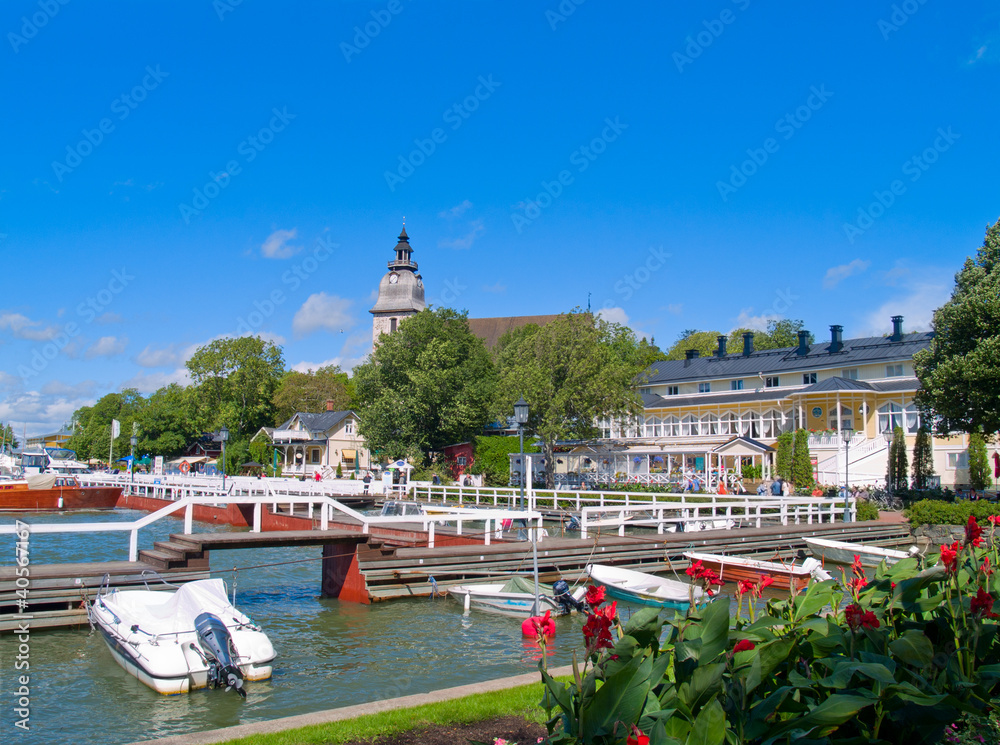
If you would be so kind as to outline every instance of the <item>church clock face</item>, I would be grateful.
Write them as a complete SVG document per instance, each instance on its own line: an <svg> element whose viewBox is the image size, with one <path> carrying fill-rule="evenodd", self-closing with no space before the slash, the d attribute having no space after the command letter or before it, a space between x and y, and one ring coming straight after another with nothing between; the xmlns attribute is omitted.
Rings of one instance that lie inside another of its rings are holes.
<svg viewBox="0 0 1000 745"><path fill-rule="evenodd" d="M399 278L397 274L391 274L389 278L390 285L391 284L395 284L398 282L398 278Z"/></svg>

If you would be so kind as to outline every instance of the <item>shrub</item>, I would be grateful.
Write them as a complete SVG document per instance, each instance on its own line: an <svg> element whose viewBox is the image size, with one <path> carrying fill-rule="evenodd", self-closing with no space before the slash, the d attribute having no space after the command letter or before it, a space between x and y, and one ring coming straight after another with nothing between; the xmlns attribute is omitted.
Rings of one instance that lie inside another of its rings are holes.
<svg viewBox="0 0 1000 745"><path fill-rule="evenodd" d="M971 515L978 520L983 520L992 515L1000 515L1000 505L990 503L984 500L949 503L937 500L921 500L908 508L905 513L913 526L928 524L937 525L965 525Z"/></svg>
<svg viewBox="0 0 1000 745"><path fill-rule="evenodd" d="M336 478L342 478L343 476L343 471L342 466L339 462L336 468Z"/></svg>
<svg viewBox="0 0 1000 745"><path fill-rule="evenodd" d="M857 521L873 521L879 519L879 511L876 505L869 501L859 500L857 506Z"/></svg>
<svg viewBox="0 0 1000 745"><path fill-rule="evenodd" d="M988 547L977 548L981 531L974 523L969 526L966 543L941 548L935 567L923 567L924 557L909 557L890 567L881 564L870 581L859 566L841 580L813 581L805 592L768 602L763 616L742 618L742 595L759 598L765 582L737 586L737 620L732 624L730 598L724 596L665 620L651 607L634 612L624 625L618 618L616 604L603 605L603 591L592 587L587 598L592 610L583 628L586 647L583 667L575 665L573 682L555 681L545 670L544 650L539 664L547 691L542 705L548 713L549 743L568 745L619 745L624 742L679 743L743 743L750 745L796 742L836 744L875 743L910 745L939 742L963 716L989 716L1000 686L1000 635L993 607L1000 590L1000 574L992 571L1000 557L991 528ZM710 585L718 579L698 562L687 571Z"/></svg>

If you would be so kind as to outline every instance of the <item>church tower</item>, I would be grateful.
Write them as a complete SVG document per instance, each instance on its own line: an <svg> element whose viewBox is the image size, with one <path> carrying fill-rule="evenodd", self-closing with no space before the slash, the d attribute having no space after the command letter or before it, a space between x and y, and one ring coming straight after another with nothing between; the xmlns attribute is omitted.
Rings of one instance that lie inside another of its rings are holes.
<svg viewBox="0 0 1000 745"><path fill-rule="evenodd" d="M412 251L404 225L395 248L395 259L388 262L388 271L380 282L377 302L370 311L373 315L373 344L377 346L381 334L394 332L402 320L419 312L425 308L424 287L421 276L417 271L417 264L411 258Z"/></svg>

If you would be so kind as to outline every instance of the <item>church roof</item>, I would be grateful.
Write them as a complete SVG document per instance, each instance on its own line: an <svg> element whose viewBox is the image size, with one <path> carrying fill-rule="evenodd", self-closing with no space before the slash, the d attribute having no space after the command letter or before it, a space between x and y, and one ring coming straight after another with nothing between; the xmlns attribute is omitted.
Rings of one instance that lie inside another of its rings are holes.
<svg viewBox="0 0 1000 745"><path fill-rule="evenodd" d="M482 339L488 349L494 348L503 334L515 328L521 328L530 324L541 326L548 324L557 318L562 314L549 315L522 316L508 317L478 318L468 318L468 326L473 335Z"/></svg>

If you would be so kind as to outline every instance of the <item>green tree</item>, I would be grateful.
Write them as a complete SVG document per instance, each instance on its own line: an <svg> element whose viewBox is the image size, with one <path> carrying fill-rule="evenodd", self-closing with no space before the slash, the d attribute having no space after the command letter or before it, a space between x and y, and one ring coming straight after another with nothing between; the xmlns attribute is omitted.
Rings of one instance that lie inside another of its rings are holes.
<svg viewBox="0 0 1000 745"><path fill-rule="evenodd" d="M224 425L233 432L234 439L254 434L260 427L274 424L274 406L272 400L284 373L284 361L279 347L259 337L221 338L197 349L187 363L193 382L198 388L201 407L200 414L209 429L215 430Z"/></svg>
<svg viewBox="0 0 1000 745"><path fill-rule="evenodd" d="M490 409L496 382L495 369L483 342L469 331L466 314L446 308L424 310L400 323L396 332L383 336L367 362L354 369L356 405L360 422L359 430L371 450L393 459L408 456L427 463L430 453L439 451L447 445L470 440L490 421Z"/></svg>
<svg viewBox="0 0 1000 745"><path fill-rule="evenodd" d="M716 350L718 345L717 337L723 334L715 331L707 331L687 330L681 336L665 354L663 358L667 360L681 360L685 358L687 349L697 349L702 357L712 356Z"/></svg>
<svg viewBox="0 0 1000 745"><path fill-rule="evenodd" d="M792 480L798 491L810 491L814 485L813 467L808 444L808 432L804 429L798 429L794 435L794 441L792 471Z"/></svg>
<svg viewBox="0 0 1000 745"><path fill-rule="evenodd" d="M935 433L942 435L956 432L993 434L1000 430L1000 336L1000 221L987 228L984 241L975 258L969 257L956 277L951 298L933 314L934 336L928 348L914 355L914 370L922 385L916 396L917 405L924 411L936 415Z"/></svg>
<svg viewBox="0 0 1000 745"><path fill-rule="evenodd" d="M498 342L496 355L500 378L495 413L504 419L512 414L515 401L522 395L530 407L530 417L525 430L541 438L546 467L546 481L550 489L554 483L554 445L559 440L597 437L596 422L601 419L632 419L641 415L642 407L634 382L642 370L612 345L617 329L587 312L574 311L563 315L542 327L530 325L508 332Z"/></svg>
<svg viewBox="0 0 1000 745"><path fill-rule="evenodd" d="M203 423L198 417L197 391L190 387L184 387L177 384L171 384L158 390L150 396L136 418L139 425L138 442L138 453L170 457L178 455L203 432Z"/></svg>
<svg viewBox="0 0 1000 745"><path fill-rule="evenodd" d="M0 453L5 449L9 450L18 447L19 443L15 437L13 428L11 424L5 424L0 423Z"/></svg>
<svg viewBox="0 0 1000 745"><path fill-rule="evenodd" d="M268 472L272 471L274 447L263 433L250 440L248 447L248 452L251 459L263 465Z"/></svg>
<svg viewBox="0 0 1000 745"><path fill-rule="evenodd" d="M741 352L743 344L743 332L754 332L754 351L761 351L793 347L798 347L798 331L803 329L804 324L803 320L779 319L770 319L767 323L766 331L762 331L748 328L737 328L730 332L728 342L730 351ZM816 340L811 333L808 340L810 345Z"/></svg>
<svg viewBox="0 0 1000 745"><path fill-rule="evenodd" d="M917 432L914 446L912 467L913 485L915 489L924 489L928 488L929 479L935 475L933 460L932 438L928 429L922 425Z"/></svg>
<svg viewBox="0 0 1000 745"><path fill-rule="evenodd" d="M896 426L893 430L893 437L889 449L889 456L886 480L887 489L891 492L907 488L908 484L908 461L905 434L901 426Z"/></svg>
<svg viewBox="0 0 1000 745"><path fill-rule="evenodd" d="M349 409L351 405L351 397L349 391L349 377L336 366L330 365L306 372L289 371L283 376L272 400L275 410L274 424L278 425L288 420L297 412L321 412L325 410L327 401L332 401L333 409L338 411Z"/></svg>
<svg viewBox="0 0 1000 745"><path fill-rule="evenodd" d="M510 464L510 455L519 452L519 438L508 436L477 436L475 440L473 464L466 469L466 473L483 475L484 486L507 486L510 482L511 469ZM538 453L539 449L533 443L525 442L524 453Z"/></svg>
<svg viewBox="0 0 1000 745"><path fill-rule="evenodd" d="M91 407L83 407L75 412L71 424L74 434L70 437L67 447L75 451L78 459L85 461L92 458L104 461L108 459L111 442L111 428L112 420L118 420L121 424L119 437L114 440L112 460L128 455L130 451L130 440L133 422L137 421L147 401L134 389L124 389L121 393L107 393Z"/></svg>
<svg viewBox="0 0 1000 745"><path fill-rule="evenodd" d="M968 457L969 483L972 489L981 491L987 488L991 483L991 476L985 440L981 434L975 432L969 436Z"/></svg>
<svg viewBox="0 0 1000 745"><path fill-rule="evenodd" d="M783 432L778 436L776 444L775 467L775 473L780 477L786 480L793 481L793 458L795 435L791 432Z"/></svg>

